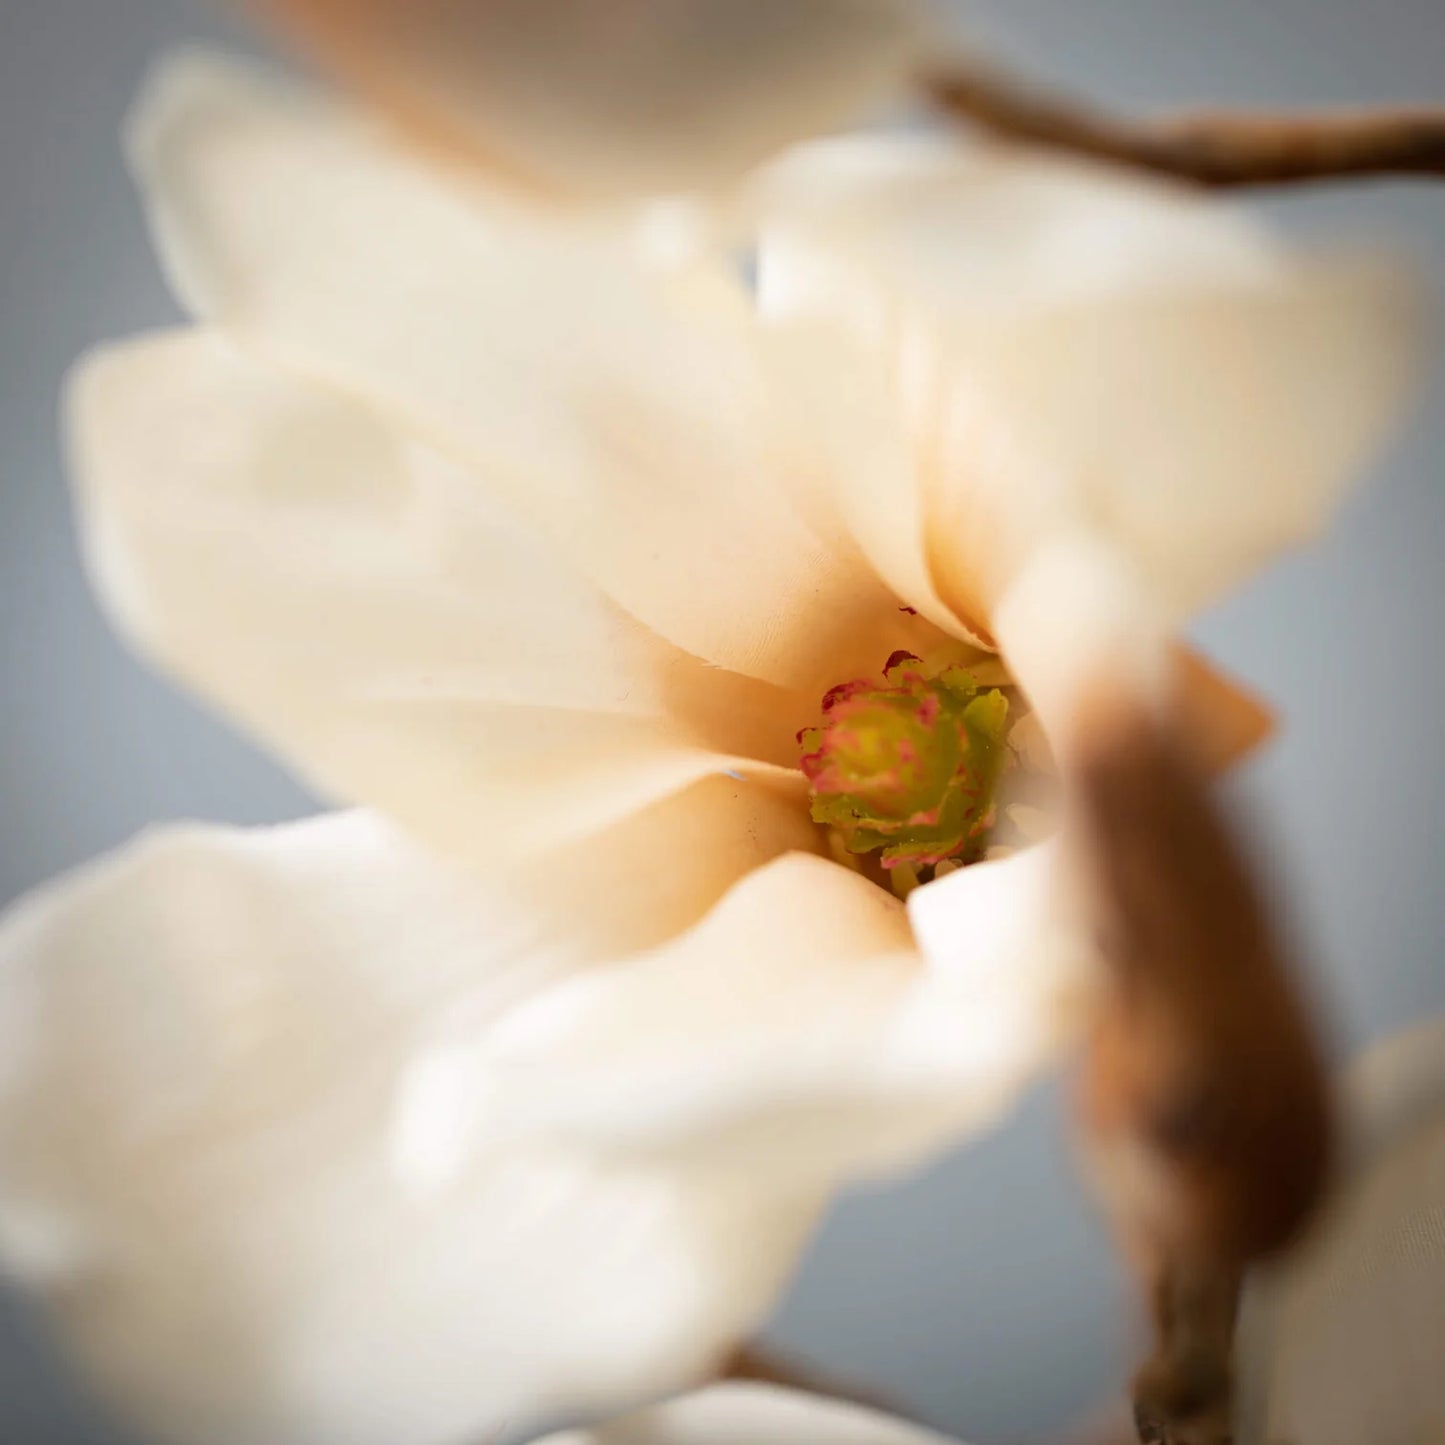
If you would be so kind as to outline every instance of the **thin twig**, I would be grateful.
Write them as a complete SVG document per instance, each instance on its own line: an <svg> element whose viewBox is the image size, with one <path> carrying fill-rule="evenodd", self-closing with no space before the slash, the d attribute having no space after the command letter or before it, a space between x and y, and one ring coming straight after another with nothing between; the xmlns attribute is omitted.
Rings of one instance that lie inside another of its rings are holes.
<svg viewBox="0 0 1445 1445"><path fill-rule="evenodd" d="M1309 113L1205 111L1150 121L1119 118L1032 85L980 62L960 61L924 79L926 91L940 108L1004 137L1156 173L1208 187L1235 187L1388 176L1445 177L1445 106L1408 106Z"/></svg>

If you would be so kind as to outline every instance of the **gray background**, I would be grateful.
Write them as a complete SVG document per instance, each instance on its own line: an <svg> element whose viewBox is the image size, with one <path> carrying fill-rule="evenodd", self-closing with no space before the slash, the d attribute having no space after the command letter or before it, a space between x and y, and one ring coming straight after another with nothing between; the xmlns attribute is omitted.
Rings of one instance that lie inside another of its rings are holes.
<svg viewBox="0 0 1445 1445"><path fill-rule="evenodd" d="M66 364L91 341L172 320L116 150L116 127L148 58L166 41L225 33L200 0L0 0L0 775L0 901L117 842L148 821L187 815L257 823L307 812L307 798L258 753L131 660L107 632L79 576L55 442L54 403ZM1445 489L1437 461L1445 446L1445 385L1437 372L1408 433L1323 546L1286 563L1199 625L1202 642L1281 703L1289 730L1237 785L1272 867L1288 887L1317 988L1341 1050L1445 1006L1445 897L1439 853L1445 837L1445 771L1438 756L1445 695ZM977 1442L1029 1439L1100 1401L1128 1358L1127 1296L1097 1225L1072 1178L1057 1089L1043 1091L1004 1132L917 1180L845 1201L813 1249L773 1335ZM1445 0L992 0L969 9L975 33L1032 67L1117 103L1445 101ZM30 1319L0 1312L0 1445L94 1445L115 1439L71 1392ZM1445 276L1445 186L1355 185L1261 204L1297 233L1402 234Z"/></svg>

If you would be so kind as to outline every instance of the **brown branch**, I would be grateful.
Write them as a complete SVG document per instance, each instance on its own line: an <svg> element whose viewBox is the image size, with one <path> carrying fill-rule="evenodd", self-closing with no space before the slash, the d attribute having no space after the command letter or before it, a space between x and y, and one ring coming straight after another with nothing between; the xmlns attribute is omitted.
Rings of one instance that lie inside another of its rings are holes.
<svg viewBox="0 0 1445 1445"><path fill-rule="evenodd" d="M1121 704L1088 719L1072 770L1074 845L1089 919L1106 965L1107 986L1080 1079L1083 1132L1100 1188L1148 1294L1157 1348L1134 1383L1140 1440L1168 1445L1223 1445L1231 1439L1233 1326L1239 1283L1247 1266L1289 1244L1324 1190L1331 1150L1331 1111L1320 1058L1277 933L1230 831L1210 801L1203 773L1162 724Z"/></svg>
<svg viewBox="0 0 1445 1445"><path fill-rule="evenodd" d="M1121 119L1023 82L980 63L962 61L924 79L925 88L936 105L999 136L1159 174L1208 187L1233 187L1386 176L1445 177L1445 107L1418 106L1306 113L1205 111L1153 121Z"/></svg>

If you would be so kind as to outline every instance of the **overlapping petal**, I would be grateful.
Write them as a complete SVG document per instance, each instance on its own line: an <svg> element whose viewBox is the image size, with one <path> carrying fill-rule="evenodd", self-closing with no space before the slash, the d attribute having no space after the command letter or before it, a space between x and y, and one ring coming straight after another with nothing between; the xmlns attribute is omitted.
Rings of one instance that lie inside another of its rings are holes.
<svg viewBox="0 0 1445 1445"><path fill-rule="evenodd" d="M782 161L760 187L762 296L773 313L831 322L860 346L891 355L895 390L917 448L922 528L910 517L911 545L923 550L942 599L982 624L1036 546L1073 529L1112 546L1176 624L1282 548L1314 534L1395 415L1411 369L1418 300L1409 274L1385 263L1291 259L1240 216L1190 194L1097 168L1001 149L876 139L811 146Z"/></svg>
<svg viewBox="0 0 1445 1445"><path fill-rule="evenodd" d="M873 1411L846 1403L763 1385L728 1383L647 1409L591 1429L552 1437L537 1445L743 1445L892 1445L950 1445L942 1436Z"/></svg>
<svg viewBox="0 0 1445 1445"><path fill-rule="evenodd" d="M787 397L752 328L736 315L690 304L641 264L634 229L599 220L547 218L424 166L355 116L285 90L241 68L198 58L172 62L155 80L133 126L132 150L170 269L189 306L272 357L355 392L462 467L639 621L684 649L730 669L815 692L892 651L898 603L855 553L832 549L798 516L795 476L812 464L809 446L797 438Z"/></svg>
<svg viewBox="0 0 1445 1445"><path fill-rule="evenodd" d="M694 1379L767 1309L824 1197L827 1180L577 1149L522 1131L475 1151L447 1181L418 1187L401 1122L412 1068L447 1018L484 1030L580 969L616 967L614 948L652 944L729 880L713 851L689 866L693 893L650 915L652 846L684 839L678 825L556 860L542 899L525 878L483 887L467 872L440 867L370 814L346 814L256 833L197 827L164 830L20 905L0 929L0 1249L6 1268L48 1298L67 1338L102 1386L161 1438L231 1445L385 1445L466 1439L541 1411L605 1408Z"/></svg>
<svg viewBox="0 0 1445 1445"><path fill-rule="evenodd" d="M975 966L938 978L912 950L901 905L844 868L797 856L760 869L727 842L749 834L710 781L594 847L552 856L546 873L492 879L438 865L371 814L345 814L257 834L195 827L165 831L22 904L0 928L0 1009L6 1046L0 1084L0 1257L49 1302L73 1347L104 1389L163 1438L275 1445L445 1440L546 1411L602 1408L692 1381L764 1316L831 1190L852 1173L900 1165L985 1123L1048 1055L1047 1027L1025 995L1047 993L1057 1023L1078 980L1031 965L1011 976L985 945ZM687 856L690 817L704 846Z"/></svg>
<svg viewBox="0 0 1445 1445"><path fill-rule="evenodd" d="M1052 1062L1079 1025L1091 986L1088 951L1049 910L1049 849L961 871L912 895L913 929L902 904L862 877L818 858L785 857L745 878L695 929L625 966L586 975L513 1012L503 1026L472 1044L463 1029L441 1041L430 1064L465 1103L450 1130L459 1156L484 1145L494 1127L518 1127L598 1147L731 1161L774 1178L830 1176L838 1180L900 1167L988 1125Z"/></svg>
<svg viewBox="0 0 1445 1445"><path fill-rule="evenodd" d="M475 861L522 856L616 820L707 775L742 769L781 780L796 751L792 734L812 700L699 662L640 625L508 516L473 477L352 397L247 356L219 334L194 332L136 342L99 354L77 377L69 410L81 517L94 576L130 635L175 673L250 725L334 795L381 806L447 849Z"/></svg>

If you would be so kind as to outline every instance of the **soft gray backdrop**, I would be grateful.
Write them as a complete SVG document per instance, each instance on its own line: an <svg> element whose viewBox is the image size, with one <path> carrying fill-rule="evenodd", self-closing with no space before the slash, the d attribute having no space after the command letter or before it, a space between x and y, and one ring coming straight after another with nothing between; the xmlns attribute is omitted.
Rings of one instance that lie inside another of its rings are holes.
<svg viewBox="0 0 1445 1445"><path fill-rule="evenodd" d="M121 115L148 58L166 42L225 33L201 0L0 0L0 790L0 902L115 843L149 821L188 815L260 823L306 812L308 799L258 753L131 660L107 633L77 568L55 436L55 400L66 364L93 340L172 321L114 142ZM1286 563L1199 627L1204 643L1281 703L1289 729L1240 783L1275 871L1285 881L1341 1049L1445 1006L1442 715L1445 705L1445 478L1445 385L1437 371L1409 432L1324 546ZM978 1442L1030 1438L1098 1400L1128 1358L1125 1290L1070 1170L1057 1090L1044 1092L1000 1135L913 1182L848 1200L816 1243L774 1335ZM977 34L1036 69L1118 103L1445 101L1445 0L983 0L967 12ZM30 1319L0 1312L0 1445L96 1445L117 1440L71 1392ZM1357 186L1267 202L1281 222L1302 234L1390 232L1410 239L1438 277L1445 276L1445 183Z"/></svg>

